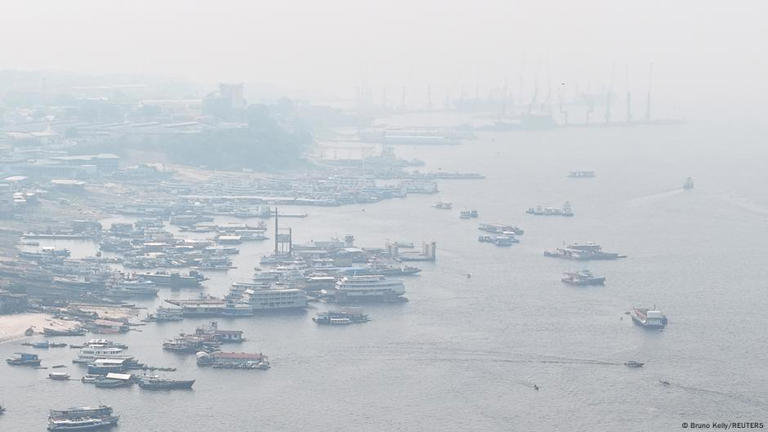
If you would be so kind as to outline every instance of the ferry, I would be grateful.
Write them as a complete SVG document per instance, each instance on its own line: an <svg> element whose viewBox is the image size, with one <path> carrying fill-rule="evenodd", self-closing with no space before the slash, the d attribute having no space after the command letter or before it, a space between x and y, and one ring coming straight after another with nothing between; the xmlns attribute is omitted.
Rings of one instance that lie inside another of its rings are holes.
<svg viewBox="0 0 768 432"><path fill-rule="evenodd" d="M403 282L395 279L388 279L380 275L367 275L363 276L354 276L344 277L337 281L333 297L340 303L369 302L401 302L406 300L402 297L405 293L405 287Z"/></svg>
<svg viewBox="0 0 768 432"><path fill-rule="evenodd" d="M571 171L568 176L568 177L573 178L594 178L596 175L594 171Z"/></svg>
<svg viewBox="0 0 768 432"><path fill-rule="evenodd" d="M528 214L540 216L559 216L570 217L574 216L571 206L569 202L565 202L561 208L547 207L538 206L535 208L530 208L525 212Z"/></svg>
<svg viewBox="0 0 768 432"><path fill-rule="evenodd" d="M108 417L92 418L88 417L80 418L74 418L60 419L50 418L47 430L54 432L73 431L87 431L98 430L113 426L117 424L119 417L115 416L106 416Z"/></svg>
<svg viewBox="0 0 768 432"><path fill-rule="evenodd" d="M74 407L61 410L50 410L50 417L59 419L68 418L95 418L112 416L113 412L112 406L104 405L100 405L95 407Z"/></svg>
<svg viewBox="0 0 768 432"><path fill-rule="evenodd" d="M510 246L515 243L519 243L518 239L512 235L481 235L477 238L479 242L490 243L497 245L495 246L504 247Z"/></svg>
<svg viewBox="0 0 768 432"><path fill-rule="evenodd" d="M362 313L362 311L356 308L339 311L330 311L318 313L313 319L314 322L319 325L347 325L359 323L364 323L370 321L368 315Z"/></svg>
<svg viewBox="0 0 768 432"><path fill-rule="evenodd" d="M488 232L493 234L514 235L523 235L525 231L516 226L510 225L501 224L493 223L485 223L479 225L478 229L482 231Z"/></svg>
<svg viewBox="0 0 768 432"><path fill-rule="evenodd" d="M180 308L166 308L161 306L157 308L155 314L151 314L144 320L147 321L165 322L170 321L179 321L183 320L183 310Z"/></svg>
<svg viewBox="0 0 768 432"><path fill-rule="evenodd" d="M411 266L403 265L398 266L374 263L363 267L356 267L342 268L338 270L338 273L344 275L372 275L395 276L409 276L418 274L422 271L420 268Z"/></svg>
<svg viewBox="0 0 768 432"><path fill-rule="evenodd" d="M611 252L604 252L601 246L595 243L590 242L588 243L574 243L562 248L558 248L554 250L549 250L544 252L544 256L574 260L613 260L626 257L627 256Z"/></svg>
<svg viewBox="0 0 768 432"><path fill-rule="evenodd" d="M91 348L100 347L111 347L123 349L127 349L128 347L127 345L106 339L91 339L86 342L79 348L88 347L93 347Z"/></svg>
<svg viewBox="0 0 768 432"><path fill-rule="evenodd" d="M566 272L561 279L561 281L568 284L580 286L595 285L604 285L606 277L598 277L593 275L591 271L585 269L577 272Z"/></svg>
<svg viewBox="0 0 768 432"><path fill-rule="evenodd" d="M123 349L118 347L89 346L81 349L77 358L72 360L73 363L87 364L99 359L126 359L133 358L129 355L123 354Z"/></svg>
<svg viewBox="0 0 768 432"><path fill-rule="evenodd" d="M127 280L118 284L116 288L118 292L124 293L130 297L134 296L139 297L152 297L156 296L159 290L155 283L149 280Z"/></svg>
<svg viewBox="0 0 768 432"><path fill-rule="evenodd" d="M634 323L642 327L650 329L662 329L666 327L668 321L666 316L661 311L647 308L633 308L630 314Z"/></svg>

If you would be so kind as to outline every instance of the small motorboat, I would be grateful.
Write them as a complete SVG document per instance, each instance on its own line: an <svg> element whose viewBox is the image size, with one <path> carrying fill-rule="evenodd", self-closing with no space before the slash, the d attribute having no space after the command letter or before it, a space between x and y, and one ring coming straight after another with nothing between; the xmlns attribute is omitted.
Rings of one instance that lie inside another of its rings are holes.
<svg viewBox="0 0 768 432"><path fill-rule="evenodd" d="M64 372L52 372L47 376L52 380L68 380L70 379L70 375L68 373Z"/></svg>
<svg viewBox="0 0 768 432"><path fill-rule="evenodd" d="M668 381L664 380L659 380L660 383L665 386L669 386L671 384Z"/></svg>
<svg viewBox="0 0 768 432"><path fill-rule="evenodd" d="M631 368L639 368L644 366L644 364L645 363L632 360L625 362L624 365Z"/></svg>

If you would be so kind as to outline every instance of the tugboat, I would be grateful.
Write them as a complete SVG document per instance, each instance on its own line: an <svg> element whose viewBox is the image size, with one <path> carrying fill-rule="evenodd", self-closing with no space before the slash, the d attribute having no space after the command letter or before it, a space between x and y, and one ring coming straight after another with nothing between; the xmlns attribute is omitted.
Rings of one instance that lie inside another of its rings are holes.
<svg viewBox="0 0 768 432"><path fill-rule="evenodd" d="M655 306L654 309L644 308L633 308L630 315L634 323L642 327L650 329L664 329L668 321L666 316L660 311L655 309Z"/></svg>
<svg viewBox="0 0 768 432"><path fill-rule="evenodd" d="M631 368L640 368L644 366L644 364L645 363L632 360L625 362L624 365Z"/></svg>
<svg viewBox="0 0 768 432"><path fill-rule="evenodd" d="M683 189L686 190L692 190L694 187L694 183L692 178L688 176L683 185Z"/></svg>
<svg viewBox="0 0 768 432"><path fill-rule="evenodd" d="M604 285L606 277L600 277L594 276L592 272L587 269L576 272L565 272L563 277L561 279L562 282L569 284L578 286L597 285Z"/></svg>

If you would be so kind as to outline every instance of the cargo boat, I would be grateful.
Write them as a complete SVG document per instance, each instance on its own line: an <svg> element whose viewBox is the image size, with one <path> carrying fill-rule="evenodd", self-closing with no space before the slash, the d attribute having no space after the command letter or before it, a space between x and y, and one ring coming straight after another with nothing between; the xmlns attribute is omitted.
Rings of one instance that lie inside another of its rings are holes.
<svg viewBox="0 0 768 432"><path fill-rule="evenodd" d="M688 176L683 185L683 189L686 190L692 190L694 187L694 183L692 178Z"/></svg>
<svg viewBox="0 0 768 432"><path fill-rule="evenodd" d="M265 370L271 368L267 357L260 353L253 353L215 352L211 353L201 352L196 353L196 361L198 366L210 366L214 368L235 369L260 369Z"/></svg>
<svg viewBox="0 0 768 432"><path fill-rule="evenodd" d="M643 308L633 308L630 315L634 323L642 327L650 329L662 329L666 327L668 321L665 315L661 311L653 309Z"/></svg>
<svg viewBox="0 0 768 432"><path fill-rule="evenodd" d="M52 380L68 380L70 379L70 375L68 373L64 372L52 372L47 376Z"/></svg>
<svg viewBox="0 0 768 432"><path fill-rule="evenodd" d="M38 366L41 364L41 360L39 359L38 355L34 354L22 353L16 353L16 357L6 359L6 361L9 365L16 366Z"/></svg>
<svg viewBox="0 0 768 432"><path fill-rule="evenodd" d="M606 277L598 277L594 276L592 272L588 270L582 270L577 272L565 272L563 278L562 276L561 281L568 284L580 286L597 285L604 285Z"/></svg>
<svg viewBox="0 0 768 432"><path fill-rule="evenodd" d="M161 378L157 376L148 376L144 377L138 377L138 383L139 387L146 390L162 390L185 389L191 389L193 384L195 383L195 380L174 380Z"/></svg>
<svg viewBox="0 0 768 432"><path fill-rule="evenodd" d="M544 256L574 260L613 260L621 258L626 258L626 256L611 252L604 252L601 246L595 243L590 242L588 243L574 243L562 248L558 248L554 250L549 250L544 252Z"/></svg>

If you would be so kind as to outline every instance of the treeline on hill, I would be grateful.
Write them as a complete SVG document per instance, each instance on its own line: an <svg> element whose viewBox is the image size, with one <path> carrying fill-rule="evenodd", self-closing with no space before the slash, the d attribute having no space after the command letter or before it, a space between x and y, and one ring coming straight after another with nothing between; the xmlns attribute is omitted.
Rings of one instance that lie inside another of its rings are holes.
<svg viewBox="0 0 768 432"><path fill-rule="evenodd" d="M307 162L302 157L303 152L311 145L313 139L311 129L295 112L291 107L278 104L269 106L263 105L251 105L242 112L245 127L231 123L220 123L216 126L205 128L201 133L151 136L130 134L118 138L108 143L87 142L79 146L77 153L110 152L121 155L134 162L166 162L214 169L229 170L252 169L266 171L305 166ZM143 160L142 154L153 160Z"/></svg>
<svg viewBox="0 0 768 432"><path fill-rule="evenodd" d="M164 139L158 148L163 150L169 162L218 169L240 169L245 168L271 170L298 166L303 164L302 153L312 142L312 134L299 119L275 115L264 105L252 105L245 111L247 127L229 128L213 128L196 135L178 135Z"/></svg>

